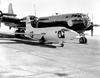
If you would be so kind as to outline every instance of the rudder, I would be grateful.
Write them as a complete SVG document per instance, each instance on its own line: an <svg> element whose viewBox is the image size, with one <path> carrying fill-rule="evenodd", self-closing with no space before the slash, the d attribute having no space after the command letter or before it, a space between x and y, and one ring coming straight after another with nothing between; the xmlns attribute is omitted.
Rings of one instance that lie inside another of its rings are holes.
<svg viewBox="0 0 100 78"><path fill-rule="evenodd" d="M13 14L14 14L13 9L12 3L10 3L8 7L8 13Z"/></svg>
<svg viewBox="0 0 100 78"><path fill-rule="evenodd" d="M32 27L30 17L26 17L26 18L27 19L22 21L26 23L26 32L29 32L33 30L35 28Z"/></svg>

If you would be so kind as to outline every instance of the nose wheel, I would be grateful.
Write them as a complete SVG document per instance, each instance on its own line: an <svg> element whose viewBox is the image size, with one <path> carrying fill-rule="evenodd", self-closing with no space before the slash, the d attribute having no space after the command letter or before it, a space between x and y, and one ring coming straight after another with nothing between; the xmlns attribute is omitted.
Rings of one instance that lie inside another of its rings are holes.
<svg viewBox="0 0 100 78"><path fill-rule="evenodd" d="M64 43L61 43L61 47L64 47Z"/></svg>
<svg viewBox="0 0 100 78"><path fill-rule="evenodd" d="M19 33L24 33L24 30L20 29L19 29L15 31L15 38L24 38L25 37L24 34L18 34ZM17 33L17 34L16 34L16 33Z"/></svg>
<svg viewBox="0 0 100 78"><path fill-rule="evenodd" d="M88 43L87 42L87 38L86 37L82 37L79 39L79 43L84 44Z"/></svg>
<svg viewBox="0 0 100 78"><path fill-rule="evenodd" d="M45 43L45 39L43 35L39 41L40 44L44 44Z"/></svg>

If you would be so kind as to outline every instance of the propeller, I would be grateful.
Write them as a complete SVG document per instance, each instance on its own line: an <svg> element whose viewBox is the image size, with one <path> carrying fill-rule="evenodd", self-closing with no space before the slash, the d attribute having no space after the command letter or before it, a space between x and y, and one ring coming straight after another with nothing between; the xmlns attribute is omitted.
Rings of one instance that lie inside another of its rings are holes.
<svg viewBox="0 0 100 78"><path fill-rule="evenodd" d="M91 24L91 36L93 36L93 21Z"/></svg>
<svg viewBox="0 0 100 78"><path fill-rule="evenodd" d="M93 15L92 13L92 17L91 28L91 36L93 36L93 26L94 28L93 21Z"/></svg>
<svg viewBox="0 0 100 78"><path fill-rule="evenodd" d="M2 15L3 15L1 10L0 13L0 29L1 27Z"/></svg>
<svg viewBox="0 0 100 78"><path fill-rule="evenodd" d="M87 30L91 30L91 36L93 36L94 32L94 28L92 27L100 27L100 25L98 24L94 24L93 19L93 13L92 16L91 22L89 22L89 28L88 26Z"/></svg>
<svg viewBox="0 0 100 78"><path fill-rule="evenodd" d="M14 17L18 15L10 13L2 13L2 11L0 11L0 26L1 28L1 24L3 17L3 15L10 16L14 16Z"/></svg>

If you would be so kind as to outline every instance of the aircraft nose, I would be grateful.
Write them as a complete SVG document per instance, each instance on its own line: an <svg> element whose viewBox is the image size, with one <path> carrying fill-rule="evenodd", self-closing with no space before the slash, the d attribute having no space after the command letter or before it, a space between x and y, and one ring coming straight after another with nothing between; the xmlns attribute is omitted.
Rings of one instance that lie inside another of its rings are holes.
<svg viewBox="0 0 100 78"><path fill-rule="evenodd" d="M78 33L72 30L70 30L70 33L73 35L77 36L78 34Z"/></svg>
<svg viewBox="0 0 100 78"><path fill-rule="evenodd" d="M66 37L64 38L68 39L72 39L76 37L77 35L78 37L78 33L72 30L67 31L65 32L66 36L65 34Z"/></svg>

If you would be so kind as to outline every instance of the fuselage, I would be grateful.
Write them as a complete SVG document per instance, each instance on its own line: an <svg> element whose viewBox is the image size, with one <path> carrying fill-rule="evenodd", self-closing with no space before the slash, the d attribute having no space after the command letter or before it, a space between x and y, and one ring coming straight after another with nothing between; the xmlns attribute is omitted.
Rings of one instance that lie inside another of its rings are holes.
<svg viewBox="0 0 100 78"><path fill-rule="evenodd" d="M67 14L57 15L45 17L39 17L39 18L34 16L27 16L23 18L21 19L15 17L3 15L2 19L1 17L3 23L8 26L11 27L19 28L24 27L25 29L25 22L21 22L21 20L26 20L27 17L29 17L31 20L31 25L35 28L41 28L52 27L56 27L60 26L65 27L72 30L76 31L77 33L81 33L88 29L89 28L90 29L91 28L90 25L91 23L89 18L88 15L80 13L73 13L71 14Z"/></svg>
<svg viewBox="0 0 100 78"><path fill-rule="evenodd" d="M47 43L52 43L50 42L54 43L58 43L57 44L60 42L68 40L75 38L78 34L74 31L69 29L64 28L66 27L62 27L58 26L60 27L54 27L40 28L33 28L27 29L25 33L26 35L25 36L30 38L34 40L40 40L42 36L44 37L46 41L44 42ZM64 37L62 38L63 37L59 37L62 35L58 33L62 30L60 29L66 29L66 31L64 33Z"/></svg>
<svg viewBox="0 0 100 78"><path fill-rule="evenodd" d="M72 14L65 14L52 16L44 17L39 18L37 24L37 28L51 27L53 27L62 26L73 30L79 33L80 33L86 30L90 25L90 21L89 17L85 14L79 13L74 13Z"/></svg>
<svg viewBox="0 0 100 78"><path fill-rule="evenodd" d="M21 27L25 26L25 23L21 22L20 23L20 19L12 16L10 16L2 15L4 16L0 19L2 19L1 22L3 22L6 26L13 27L18 28L16 27Z"/></svg>

